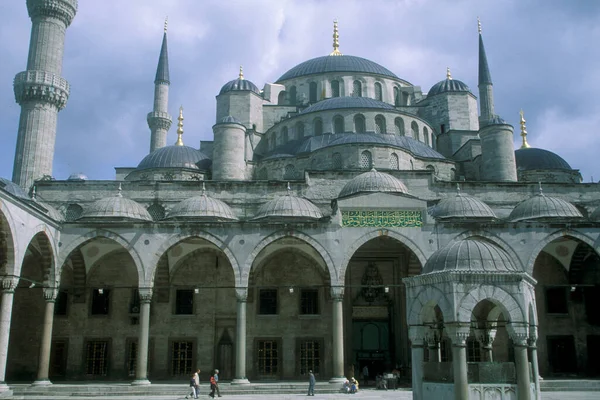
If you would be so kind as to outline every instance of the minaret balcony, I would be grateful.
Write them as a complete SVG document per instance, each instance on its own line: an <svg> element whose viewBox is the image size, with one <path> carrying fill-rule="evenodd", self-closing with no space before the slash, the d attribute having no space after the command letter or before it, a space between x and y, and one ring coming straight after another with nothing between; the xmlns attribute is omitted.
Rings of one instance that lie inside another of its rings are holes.
<svg viewBox="0 0 600 400"><path fill-rule="evenodd" d="M157 111L153 111L147 114L147 120L148 124L151 129L160 128L168 131L172 123L172 117L166 112Z"/></svg>
<svg viewBox="0 0 600 400"><path fill-rule="evenodd" d="M58 75L44 71L36 70L31 70L18 73L15 77L14 82L14 90L16 102L19 104L30 101L39 101L51 103L56 106L59 110L65 107L69 96L70 87L68 81Z"/></svg>
<svg viewBox="0 0 600 400"><path fill-rule="evenodd" d="M29 14L32 19L42 17L56 18L63 22L66 27L70 25L77 11L78 5L78 0L28 0L27 5Z"/></svg>

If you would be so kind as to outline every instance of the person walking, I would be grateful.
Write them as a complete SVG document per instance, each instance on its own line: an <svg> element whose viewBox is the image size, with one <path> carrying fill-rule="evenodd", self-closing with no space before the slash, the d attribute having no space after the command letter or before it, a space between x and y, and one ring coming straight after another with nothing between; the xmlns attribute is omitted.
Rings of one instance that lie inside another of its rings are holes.
<svg viewBox="0 0 600 400"><path fill-rule="evenodd" d="M366 363L363 368L362 373L363 377L364 385L367 385L368 384L369 376L369 369Z"/></svg>
<svg viewBox="0 0 600 400"><path fill-rule="evenodd" d="M214 398L215 394L216 387L216 383L214 374L210 376L210 384L211 392L209 393L209 397Z"/></svg>
<svg viewBox="0 0 600 400"><path fill-rule="evenodd" d="M217 393L218 397L222 397L221 393L220 395L219 382L219 376L218 378L219 370L215 368L213 378L214 376L216 395ZM213 398L214 396L214 391L213 393Z"/></svg>
<svg viewBox="0 0 600 400"><path fill-rule="evenodd" d="M190 380L190 387L192 388L192 392L188 395L184 396L187 400L190 396L195 399L198 399L199 391L199 384L200 386L199 379L199 374L202 370L198 369L197 370L192 376Z"/></svg>
<svg viewBox="0 0 600 400"><path fill-rule="evenodd" d="M314 396L314 389L316 381L315 377L312 371L313 370L309 370L309 374L308 375L309 379L309 383L308 392L307 396Z"/></svg>

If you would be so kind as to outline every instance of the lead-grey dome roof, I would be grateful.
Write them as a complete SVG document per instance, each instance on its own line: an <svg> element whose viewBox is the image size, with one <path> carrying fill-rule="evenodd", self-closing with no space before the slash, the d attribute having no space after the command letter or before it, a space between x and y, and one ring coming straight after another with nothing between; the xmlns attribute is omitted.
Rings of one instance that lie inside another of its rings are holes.
<svg viewBox="0 0 600 400"><path fill-rule="evenodd" d="M581 212L572 204L564 200L558 198L546 196L543 194L540 187L540 192L534 196L517 204L511 213L508 219L512 222L540 219L553 218L583 218Z"/></svg>
<svg viewBox="0 0 600 400"><path fill-rule="evenodd" d="M340 55L338 56L323 56L308 60L297 65L282 75L276 82L277 83L304 76L327 73L338 72L346 72L363 73L379 75L389 77L398 80L397 76L386 68L372 61L359 57L347 55Z"/></svg>
<svg viewBox="0 0 600 400"><path fill-rule="evenodd" d="M83 213L77 220L101 219L118 220L147 221L152 221L152 218L146 209L140 204L130 199L124 198L120 193L114 196L101 199L96 201L84 209Z"/></svg>
<svg viewBox="0 0 600 400"><path fill-rule="evenodd" d="M88 180L88 178L85 174L81 173L73 173L66 179L69 181L84 181Z"/></svg>
<svg viewBox="0 0 600 400"><path fill-rule="evenodd" d="M16 197L22 198L23 199L30 200L29 196L27 194L20 186L15 183L4 178L0 178L0 189L1 189L7 192Z"/></svg>
<svg viewBox="0 0 600 400"><path fill-rule="evenodd" d="M428 260L423 268L423 274L435 272L452 271L489 272L487 273L502 272L517 272L517 269L507 253L502 249L496 245L482 238L472 237L452 243L444 248L436 251Z"/></svg>
<svg viewBox="0 0 600 400"><path fill-rule="evenodd" d="M237 91L250 91L260 95L260 91L256 85L252 82L246 79L239 78L230 81L223 85L219 93L220 95L228 92Z"/></svg>
<svg viewBox="0 0 600 400"><path fill-rule="evenodd" d="M457 187L457 193L444 198L434 207L430 213L436 219L452 219L456 218L471 219L493 219L497 217L489 206L482 201L474 197L463 194Z"/></svg>
<svg viewBox="0 0 600 400"><path fill-rule="evenodd" d="M173 145L160 148L147 155L137 166L137 170L156 168L185 168L198 170L199 168L197 164L200 161L208 159L210 158L199 150L186 146Z"/></svg>
<svg viewBox="0 0 600 400"><path fill-rule="evenodd" d="M202 195L189 198L182 201L175 205L169 212L166 219L204 219L227 220L237 220L237 218L230 207L225 203L217 199L210 197L203 193Z"/></svg>
<svg viewBox="0 0 600 400"><path fill-rule="evenodd" d="M338 198L346 197L361 193L371 193L382 192L393 193L408 194L408 190L403 182L391 175L376 171L374 168L369 171L361 174L355 177L347 183L345 185L339 193Z"/></svg>
<svg viewBox="0 0 600 400"><path fill-rule="evenodd" d="M562 158L558 155L548 150L536 148L522 148L515 150L515 158L517 170L572 170L571 166Z"/></svg>
<svg viewBox="0 0 600 400"><path fill-rule="evenodd" d="M432 86L427 95L428 97L447 92L470 92L470 88L463 82L459 80L447 78L447 79L441 81Z"/></svg>
<svg viewBox="0 0 600 400"><path fill-rule="evenodd" d="M317 206L307 199L296 196L288 192L287 195L280 196L263 204L256 213L254 220L270 218L285 218L308 219L312 219L314 220L323 218L323 215L321 211Z"/></svg>
<svg viewBox="0 0 600 400"><path fill-rule="evenodd" d="M301 111L301 114L307 114L313 112L317 112L335 109L345 109L349 108L354 109L373 109L396 110L395 107L390 104L366 97L336 97L320 101L308 107Z"/></svg>

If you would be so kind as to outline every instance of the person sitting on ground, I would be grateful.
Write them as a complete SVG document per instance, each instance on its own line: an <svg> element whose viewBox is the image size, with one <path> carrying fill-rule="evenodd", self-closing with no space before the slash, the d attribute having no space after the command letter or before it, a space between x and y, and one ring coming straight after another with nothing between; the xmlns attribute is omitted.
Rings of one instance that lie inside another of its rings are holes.
<svg viewBox="0 0 600 400"><path fill-rule="evenodd" d="M348 394L350 391L350 383L348 379L346 379L343 384L341 389L339 390L343 393Z"/></svg>
<svg viewBox="0 0 600 400"><path fill-rule="evenodd" d="M350 393L353 394L358 392L359 388L359 383L353 376L350 381Z"/></svg>

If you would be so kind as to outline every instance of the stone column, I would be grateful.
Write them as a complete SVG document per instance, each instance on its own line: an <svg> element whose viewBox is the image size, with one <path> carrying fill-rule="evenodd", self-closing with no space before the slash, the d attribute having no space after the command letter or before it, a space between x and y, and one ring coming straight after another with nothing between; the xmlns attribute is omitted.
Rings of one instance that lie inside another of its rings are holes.
<svg viewBox="0 0 600 400"><path fill-rule="evenodd" d="M527 328L524 326L517 325L513 322L507 326L509 331L509 335L513 342L515 363L517 379L517 398L520 400L530 400L531 396L530 379L529 366L527 354L528 348L528 335Z"/></svg>
<svg viewBox="0 0 600 400"><path fill-rule="evenodd" d="M332 344L333 372L332 377L329 382L332 384L340 384L345 381L344 370L344 348L343 325L343 310L344 286L333 286L331 288L333 325L332 326Z"/></svg>
<svg viewBox="0 0 600 400"><path fill-rule="evenodd" d="M232 384L248 384L250 383L246 376L246 322L247 300L247 296L248 292L247 288L236 288L237 308L237 321L236 344L235 350L236 360L236 372L235 377L232 381Z"/></svg>
<svg viewBox="0 0 600 400"><path fill-rule="evenodd" d="M413 400L423 400L423 357L425 341L424 338L424 326L409 326L409 336L411 343L411 364Z"/></svg>
<svg viewBox="0 0 600 400"><path fill-rule="evenodd" d="M447 328L448 335L451 339L452 343L454 378L454 396L456 400L463 400L469 398L469 394L467 370L466 341L470 332L470 326L456 325Z"/></svg>
<svg viewBox="0 0 600 400"><path fill-rule="evenodd" d="M139 288L140 308L138 348L136 367L136 377L132 384L133 385L150 385L150 382L147 377L149 340L150 320L150 311L152 295L152 288Z"/></svg>
<svg viewBox="0 0 600 400"><path fill-rule="evenodd" d="M51 348L54 310L56 298L58 294L58 290L54 288L45 288L43 291L45 302L45 310L39 359L37 379L32 385L50 385L51 383L49 379L49 369Z"/></svg>
<svg viewBox="0 0 600 400"><path fill-rule="evenodd" d="M540 383L539 368L538 364L537 347L537 341L535 337L530 337L528 342L529 346L529 356L531 361L533 377L535 390L535 400L541 400Z"/></svg>
<svg viewBox="0 0 600 400"><path fill-rule="evenodd" d="M8 349L10 330L14 292L18 282L18 277L8 277L3 279L2 280L2 298L0 312L0 392L8 390L8 387L5 383Z"/></svg>

